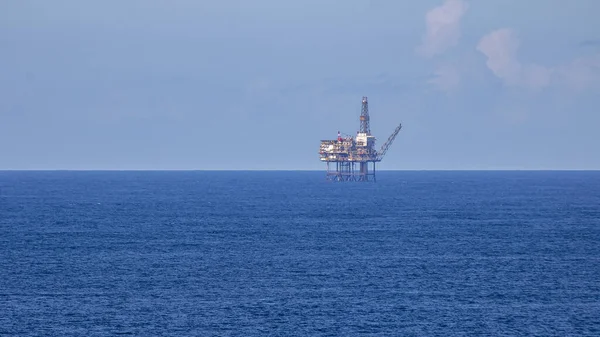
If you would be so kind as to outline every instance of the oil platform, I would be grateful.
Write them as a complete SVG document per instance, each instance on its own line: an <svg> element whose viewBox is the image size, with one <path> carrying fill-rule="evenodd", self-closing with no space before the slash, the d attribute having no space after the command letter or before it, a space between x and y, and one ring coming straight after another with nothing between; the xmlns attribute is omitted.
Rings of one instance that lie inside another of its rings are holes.
<svg viewBox="0 0 600 337"><path fill-rule="evenodd" d="M376 163L381 161L402 127L400 123L378 152L374 148L376 139L370 132L369 114L367 97L363 97L360 119L360 128L355 137L344 135L344 138L338 130L338 136L336 140L322 140L320 146L320 160L327 163L327 171L326 178L330 181L376 181Z"/></svg>

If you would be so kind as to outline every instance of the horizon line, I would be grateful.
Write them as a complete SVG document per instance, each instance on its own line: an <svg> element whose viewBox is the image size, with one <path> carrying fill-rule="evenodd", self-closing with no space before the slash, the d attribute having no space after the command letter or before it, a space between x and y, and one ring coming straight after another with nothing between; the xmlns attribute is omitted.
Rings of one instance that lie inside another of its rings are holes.
<svg viewBox="0 0 600 337"><path fill-rule="evenodd" d="M0 169L0 172L324 172L327 170L315 169ZM562 169L553 169L555 168L545 169L514 168L512 169L378 169L377 172L443 172L447 171L458 172L463 171L467 172L486 171L504 171L508 172L521 171L595 171L600 171L600 169L582 169L578 168Z"/></svg>

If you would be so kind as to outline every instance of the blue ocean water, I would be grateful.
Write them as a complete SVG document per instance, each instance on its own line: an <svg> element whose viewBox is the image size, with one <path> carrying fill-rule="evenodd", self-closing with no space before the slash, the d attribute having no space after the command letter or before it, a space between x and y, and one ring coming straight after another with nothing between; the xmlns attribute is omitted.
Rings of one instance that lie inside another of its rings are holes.
<svg viewBox="0 0 600 337"><path fill-rule="evenodd" d="M600 172L378 172L378 183L326 183L322 172L15 172L0 172L0 336L110 336L119 334L145 336L357 336L461 336L466 335L523 336L600 336Z"/></svg>

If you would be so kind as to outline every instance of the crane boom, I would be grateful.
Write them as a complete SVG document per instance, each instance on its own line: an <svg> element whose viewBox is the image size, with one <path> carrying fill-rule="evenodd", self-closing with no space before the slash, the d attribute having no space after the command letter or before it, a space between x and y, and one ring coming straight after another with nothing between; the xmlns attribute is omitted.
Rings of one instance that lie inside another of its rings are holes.
<svg viewBox="0 0 600 337"><path fill-rule="evenodd" d="M399 124L397 127L382 146L377 155L377 160L380 161L382 160L386 153L389 148L402 128L402 124Z"/></svg>

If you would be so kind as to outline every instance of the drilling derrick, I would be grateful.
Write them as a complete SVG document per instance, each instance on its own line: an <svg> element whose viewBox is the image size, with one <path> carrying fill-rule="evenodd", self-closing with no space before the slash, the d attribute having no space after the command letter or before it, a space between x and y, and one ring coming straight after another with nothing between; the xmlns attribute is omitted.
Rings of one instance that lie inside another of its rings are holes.
<svg viewBox="0 0 600 337"><path fill-rule="evenodd" d="M368 101L367 97L363 97L362 100L362 106L360 120L360 133L370 134L370 130L368 105Z"/></svg>
<svg viewBox="0 0 600 337"><path fill-rule="evenodd" d="M367 97L363 97L360 118L360 128L355 137L350 136L342 137L338 130L338 136L336 140L322 140L320 147L320 160L327 163L327 179L333 181L376 181L375 170L376 162L381 161L402 127L401 123L388 138L379 151L375 151L375 144L376 138L370 134L370 120Z"/></svg>

